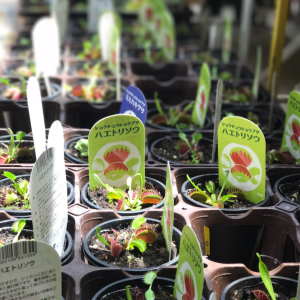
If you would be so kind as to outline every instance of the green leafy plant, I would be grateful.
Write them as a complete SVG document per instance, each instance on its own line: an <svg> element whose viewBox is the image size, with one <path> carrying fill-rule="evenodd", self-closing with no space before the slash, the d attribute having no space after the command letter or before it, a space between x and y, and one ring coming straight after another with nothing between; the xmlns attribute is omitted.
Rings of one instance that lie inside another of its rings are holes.
<svg viewBox="0 0 300 300"><path fill-rule="evenodd" d="M100 49L98 34L94 34L96 35L92 35L91 40L87 40L82 42L82 51L77 54L78 59L79 58L86 59L90 59L94 60L99 59L101 58L101 54Z"/></svg>
<svg viewBox="0 0 300 300"><path fill-rule="evenodd" d="M3 97L17 101L22 99L26 99L27 94L26 89L26 81L24 77L22 75L21 80L21 85L12 84L8 78L2 78L0 79L0 83L2 83L8 86L7 89L5 89L3 93Z"/></svg>
<svg viewBox="0 0 300 300"><path fill-rule="evenodd" d="M143 59L149 64L153 64L160 61L163 61L164 59L163 51L162 50L152 49L152 43L150 40L146 40L143 45L144 47L144 52L142 56Z"/></svg>
<svg viewBox="0 0 300 300"><path fill-rule="evenodd" d="M202 138L202 134L197 132L192 135L192 139L190 140L187 138L185 133L181 132L179 128L177 128L179 131L179 136L180 140L176 146L176 148L179 152L180 156L185 156L183 155L191 154L190 155L192 159L189 163L190 164L199 164L203 157L203 153L200 151L198 151L198 143Z"/></svg>
<svg viewBox="0 0 300 300"><path fill-rule="evenodd" d="M151 244L155 242L157 238L157 234L155 228L150 224L146 223L146 219L143 217L137 217L132 222L131 226L134 230L133 234L129 238L127 237L124 241L124 237L120 239L121 241L118 240L119 234L115 229L112 229L115 238L110 238L107 232L105 237L100 234L101 229L99 225L96 230L96 235L97 239L109 249L112 256L116 258L120 255L122 251L127 250L132 250L136 247L141 251L139 252L144 252L147 248L147 244ZM122 241L122 245L120 242Z"/></svg>
<svg viewBox="0 0 300 300"><path fill-rule="evenodd" d="M224 203L228 201L233 202L232 198L243 198L243 192L239 189L233 189L229 190L227 194L222 196L222 194L229 176L229 172L228 169L225 173L225 179L218 195L216 195L215 186L214 182L210 181L206 182L205 186L207 191L204 191L199 188L191 179L187 174L187 178L192 185L195 189L191 190L188 194L189 197L193 199L202 203L208 204L218 208L224 208Z"/></svg>
<svg viewBox="0 0 300 300"><path fill-rule="evenodd" d="M274 162L285 164L289 164L292 160L292 156L288 148L289 147L282 147L278 149L271 149L271 151L268 145L266 147L266 162L267 164L271 164Z"/></svg>
<svg viewBox="0 0 300 300"><path fill-rule="evenodd" d="M35 66L33 61L32 60L29 64L29 66L25 65L24 65L17 67L16 72L19 75L23 77L29 77L34 75L35 73ZM39 76L42 74L36 74Z"/></svg>
<svg viewBox="0 0 300 300"><path fill-rule="evenodd" d="M16 146L15 143L14 134L13 132L9 127L8 130L9 131L11 135L10 142L10 146L6 146L8 145L2 143L2 144L6 149L6 151L1 149L0 150L0 164L8 164L11 162L15 162L18 156L23 156L30 157L31 153L29 149L23 148L19 149L21 143L26 134L24 132L20 131L16 134L16 140L20 142Z"/></svg>
<svg viewBox="0 0 300 300"><path fill-rule="evenodd" d="M13 243L17 242L22 231L26 225L26 221L25 219L21 219L17 221L12 225L12 231L17 234L15 236L13 239L12 243ZM6 243L1 240L0 241L0 247L3 247Z"/></svg>
<svg viewBox="0 0 300 300"><path fill-rule="evenodd" d="M275 300L279 297L275 294L272 282L270 277L269 272L266 265L262 262L261 257L259 253L256 253L257 256L259 260L259 266L258 264L260 275L265 286L272 300ZM269 300L269 298L263 291L259 290L255 289L257 290L252 291L257 300ZM296 298L292 298L289 300L296 300Z"/></svg>
<svg viewBox="0 0 300 300"><path fill-rule="evenodd" d="M223 98L229 101L235 102L244 103L250 100L252 96L251 91L247 86L243 86L245 87L236 88L230 87L224 88Z"/></svg>
<svg viewBox="0 0 300 300"><path fill-rule="evenodd" d="M98 61L97 63L91 66L88 62L84 63L83 67L84 68L76 71L76 75L80 76L95 77L101 78L104 77L104 73L105 67L104 68L101 64L101 61Z"/></svg>
<svg viewBox="0 0 300 300"><path fill-rule="evenodd" d="M84 138L80 139L76 142L76 143L74 147L74 148L80 152L81 156L86 157L84 156L88 156L88 139L82 139Z"/></svg>
<svg viewBox="0 0 300 300"><path fill-rule="evenodd" d="M117 210L121 211L132 210L138 210L142 209L142 205L147 205L151 204L155 205L162 201L162 197L159 191L155 189L147 189L144 185L142 174L138 173L134 176L134 180L137 178L140 184L132 191L132 178L128 176L127 183L129 189L127 192L124 190L110 187L108 184L103 183L99 177L95 173L94 175L97 180L108 192L106 196L110 204L111 203L117 202Z"/></svg>
<svg viewBox="0 0 300 300"><path fill-rule="evenodd" d="M158 94L159 93L155 92L154 96L156 108L158 112L158 114L154 115L151 120L152 123L157 125L164 126L175 127L180 129L184 129L188 128L189 125L192 124L192 120L191 115L187 113L192 110L194 106L194 103L190 103L183 108L184 109L174 108L170 108L167 113L164 112L160 104L160 100L158 98Z"/></svg>

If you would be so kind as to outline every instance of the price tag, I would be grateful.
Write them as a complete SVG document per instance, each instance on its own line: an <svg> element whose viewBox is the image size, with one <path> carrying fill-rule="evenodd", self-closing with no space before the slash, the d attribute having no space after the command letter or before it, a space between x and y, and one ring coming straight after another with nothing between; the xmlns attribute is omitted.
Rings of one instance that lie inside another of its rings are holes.
<svg viewBox="0 0 300 300"><path fill-rule="evenodd" d="M91 130L88 138L89 150L89 176L90 190L95 190L99 185L94 176L95 173L104 183L114 187L127 188L127 178L139 173L145 178L145 128L141 120L136 117L127 115L114 115L103 119L96 123Z"/></svg>
<svg viewBox="0 0 300 300"><path fill-rule="evenodd" d="M219 170L219 183L222 187L227 172L229 172L228 178L225 188L237 188L244 194L246 199L256 204L264 200L265 198L265 169L266 147L265 139L263 134L258 126L245 118L233 116L235 117L225 117L220 123L218 130L218 148Z"/></svg>
<svg viewBox="0 0 300 300"><path fill-rule="evenodd" d="M293 91L290 95L288 99L287 109L285 123L285 127L282 142L282 147L288 147L291 154L296 160L300 160L300 113L298 109L300 106L300 96L299 92Z"/></svg>
<svg viewBox="0 0 300 300"><path fill-rule="evenodd" d="M123 96L121 107L119 113L122 114L130 115L138 117L145 125L145 123L147 115L147 105L146 100L141 90L136 87L132 86L128 86Z"/></svg>
<svg viewBox="0 0 300 300"><path fill-rule="evenodd" d="M0 299L11 300L20 300L26 299L30 300L61 299L62 290L61 285L61 261L56 251L50 246L44 243L37 241L22 241L6 245L0 248L0 283L1 287L0 292Z"/></svg>
<svg viewBox="0 0 300 300"><path fill-rule="evenodd" d="M164 207L163 211L162 222L161 220L163 234L166 242L166 248L168 249L169 253L169 261L171 257L172 236L173 232L174 216L174 200L173 196L172 183L170 166L169 161L167 165L166 187L166 191L164 201Z"/></svg>
<svg viewBox="0 0 300 300"><path fill-rule="evenodd" d="M59 44L59 36L57 24L54 18L47 17L43 17L36 22L32 32L33 48L35 65L36 75L38 77L42 75L46 76L53 75L57 75L57 70L59 66L60 55Z"/></svg>
<svg viewBox="0 0 300 300"><path fill-rule="evenodd" d="M192 118L193 122L203 128L205 122L207 111L209 100L211 83L210 72L208 65L204 63L201 68L199 81L196 99L194 108L193 109Z"/></svg>
<svg viewBox="0 0 300 300"><path fill-rule="evenodd" d="M28 81L27 88L27 92L28 106L33 137L36 157L37 160L41 154L46 148L46 142L45 125L42 105L40 88L37 79L34 77L30 77Z"/></svg>
<svg viewBox="0 0 300 300"><path fill-rule="evenodd" d="M54 248L60 256L62 255L67 223L67 188L65 168L64 164L59 153L58 148L54 147L46 149L37 160L33 167L30 178L30 195L32 215L33 225L35 240L41 241L46 243Z"/></svg>
<svg viewBox="0 0 300 300"><path fill-rule="evenodd" d="M204 272L202 254L200 246L197 237L194 232L192 228L187 225L185 225L182 232L180 243L180 248L179 257L176 276L173 294L175 299L194 299L201 300L202 296L203 287L204 279Z"/></svg>

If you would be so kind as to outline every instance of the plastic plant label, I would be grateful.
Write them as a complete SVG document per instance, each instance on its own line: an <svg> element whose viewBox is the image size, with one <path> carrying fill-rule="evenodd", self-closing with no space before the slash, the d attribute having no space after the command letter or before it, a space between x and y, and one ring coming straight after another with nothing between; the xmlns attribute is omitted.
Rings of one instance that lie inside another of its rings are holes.
<svg viewBox="0 0 300 300"><path fill-rule="evenodd" d="M265 139L263 134L258 126L245 118L233 116L235 117L227 117L220 121L218 132L218 149L219 171L219 183L222 187L227 172L229 172L228 179L226 183L226 189L239 189L242 194L244 194L245 198L253 203L257 204L265 199L265 168L266 146Z"/></svg>
<svg viewBox="0 0 300 300"><path fill-rule="evenodd" d="M113 10L114 8L114 4L112 0L100 0L102 1L96 0L89 0L88 3L88 30L91 32L96 32L97 30L99 15L103 12L107 10Z"/></svg>
<svg viewBox="0 0 300 300"><path fill-rule="evenodd" d="M119 16L114 11L110 10L107 11L105 11L100 15L98 23L98 28L99 40L100 44L102 61L106 63L109 59L111 47L111 41L114 34L113 30L115 25L119 28L119 32L121 32L121 20Z"/></svg>
<svg viewBox="0 0 300 300"><path fill-rule="evenodd" d="M201 300L202 296L203 287L204 279L204 272L202 254L199 242L192 228L187 225L185 225L182 231L180 245L179 257L176 275L173 294L175 299L190 299Z"/></svg>
<svg viewBox="0 0 300 300"><path fill-rule="evenodd" d="M34 234L35 240L41 241L46 243L54 248L60 256L62 255L67 223L67 218L68 214L67 209L67 188L65 167L63 162L61 159L61 155L57 154L58 149L52 147L43 152L34 165L30 177L30 197Z"/></svg>
<svg viewBox="0 0 300 300"><path fill-rule="evenodd" d="M51 3L51 14L56 20L58 25L59 31L60 43L63 44L67 31L68 20L69 12L69 0L52 0Z"/></svg>
<svg viewBox="0 0 300 300"><path fill-rule="evenodd" d="M57 149L56 155L58 156L60 155L64 165L64 144L63 129L61 124L60 121L56 121L52 123L49 133L48 138L48 148L54 147L58 148Z"/></svg>
<svg viewBox="0 0 300 300"><path fill-rule="evenodd" d="M123 96L122 102L119 114L131 115L137 117L145 124L146 119L147 115L147 105L146 100L141 90L136 87L132 86L128 86Z"/></svg>
<svg viewBox="0 0 300 300"><path fill-rule="evenodd" d="M226 18L225 23L223 40L222 55L222 62L226 64L229 63L230 59L231 50L232 36L232 22L230 18Z"/></svg>
<svg viewBox="0 0 300 300"><path fill-rule="evenodd" d="M199 81L196 99L195 104L193 109L192 118L193 122L203 128L205 122L207 111L209 101L211 84L210 71L208 66L205 62L201 68Z"/></svg>
<svg viewBox="0 0 300 300"><path fill-rule="evenodd" d="M19 300L23 299L34 300L55 299L59 300L62 298L61 277L61 262L59 257L55 250L50 246L44 243L37 241L21 241L9 244L0 248L0 263L2 272L0 272L0 283L1 287L0 292L0 299L11 300Z"/></svg>
<svg viewBox="0 0 300 300"><path fill-rule="evenodd" d="M59 46L59 38L58 27L55 19L48 17L43 17L36 22L32 32L33 48L35 65L36 75L39 76L42 74L46 76L53 75L57 75L57 70L59 66L60 57Z"/></svg>
<svg viewBox="0 0 300 300"><path fill-rule="evenodd" d="M41 154L46 148L46 141L45 126L44 117L41 98L41 94L39 84L35 77L30 77L28 81L27 88L27 92L28 106L30 118L31 125L33 136L36 159L38 159Z"/></svg>
<svg viewBox="0 0 300 300"><path fill-rule="evenodd" d="M167 165L166 187L166 191L164 201L164 206L161 224L162 226L162 231L165 239L166 245L166 247L169 252L169 261L171 257L172 235L173 235L174 213L174 200L173 196L172 183L170 166L169 161Z"/></svg>
<svg viewBox="0 0 300 300"><path fill-rule="evenodd" d="M127 115L121 115L117 114L103 119L96 123L91 129L88 140L89 162L89 178L90 190L94 190L100 186L94 178L95 173L104 183L115 187L128 188L127 183L127 178L139 173L145 178L145 128L141 120L136 117ZM133 186L138 183L133 182Z"/></svg>
<svg viewBox="0 0 300 300"><path fill-rule="evenodd" d="M288 99L287 108L283 138L281 147L287 147L294 158L298 161L300 158L300 113L299 109L300 105L300 92L292 91Z"/></svg>

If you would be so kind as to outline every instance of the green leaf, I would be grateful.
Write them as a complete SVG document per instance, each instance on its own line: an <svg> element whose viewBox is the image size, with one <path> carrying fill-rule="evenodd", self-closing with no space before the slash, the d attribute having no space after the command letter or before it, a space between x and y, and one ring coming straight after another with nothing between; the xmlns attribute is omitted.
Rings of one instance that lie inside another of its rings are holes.
<svg viewBox="0 0 300 300"><path fill-rule="evenodd" d="M145 293L146 300L154 300L155 299L155 295L153 291L151 290L147 290Z"/></svg>
<svg viewBox="0 0 300 300"><path fill-rule="evenodd" d="M130 291L131 286L129 285L128 284L125 288L126 290L126 294L127 300L132 300L131 294Z"/></svg>
<svg viewBox="0 0 300 300"><path fill-rule="evenodd" d="M214 182L210 181L207 183L206 184L206 188L210 194L214 194L215 192L215 186Z"/></svg>
<svg viewBox="0 0 300 300"><path fill-rule="evenodd" d="M256 254L259 260L259 271L263 282L266 288L272 299L272 300L276 300L276 298L271 280L268 269L267 269L266 265L262 262L261 257L257 252Z"/></svg>
<svg viewBox="0 0 300 300"><path fill-rule="evenodd" d="M147 248L147 246L145 242L143 240L139 239L137 239L139 240L131 241L129 246L131 250L132 249L135 247L136 247L141 251L139 252L144 252Z"/></svg>
<svg viewBox="0 0 300 300"><path fill-rule="evenodd" d="M177 128L179 131L179 138L185 142L189 149L191 149L191 146L184 132L181 132L179 128Z"/></svg>
<svg viewBox="0 0 300 300"><path fill-rule="evenodd" d="M100 225L98 228L97 226L96 232L96 236L100 242L109 247L110 247L110 245L103 236L99 234L101 229Z"/></svg>
<svg viewBox="0 0 300 300"><path fill-rule="evenodd" d="M25 137L26 133L22 131L19 131L18 133L17 131L16 138L18 141L23 141L21 140Z"/></svg>
<svg viewBox="0 0 300 300"><path fill-rule="evenodd" d="M229 198L235 198L238 196L231 194L227 195L222 196L222 200L224 201L228 201Z"/></svg>
<svg viewBox="0 0 300 300"><path fill-rule="evenodd" d="M156 108L158 111L160 115L164 115L164 113L160 104L160 100L158 98L158 94L156 91L154 94L154 97Z"/></svg>
<svg viewBox="0 0 300 300"><path fill-rule="evenodd" d="M197 144L202 138L202 134L200 133L194 133L192 137L194 145L195 144Z"/></svg>
<svg viewBox="0 0 300 300"><path fill-rule="evenodd" d="M22 219L17 221L13 224L12 228L13 232L18 233L22 231L26 224L26 220L24 219Z"/></svg>
<svg viewBox="0 0 300 300"><path fill-rule="evenodd" d="M82 139L78 140L74 147L75 149L79 151L82 156L88 156L88 139Z"/></svg>
<svg viewBox="0 0 300 300"><path fill-rule="evenodd" d="M143 224L147 221L146 220L144 217L140 216L140 217L135 218L132 223L131 226L133 228L136 230Z"/></svg>
<svg viewBox="0 0 300 300"><path fill-rule="evenodd" d="M9 85L10 83L8 78L0 78L0 83L5 83L3 84Z"/></svg>
<svg viewBox="0 0 300 300"><path fill-rule="evenodd" d="M150 272L147 272L144 276L143 280L145 284L150 285L152 284L154 280L157 276L157 273L153 271L148 271Z"/></svg>
<svg viewBox="0 0 300 300"><path fill-rule="evenodd" d="M4 171L3 176L4 176L12 180L13 181L15 181L16 177L15 175L10 172L6 171Z"/></svg>

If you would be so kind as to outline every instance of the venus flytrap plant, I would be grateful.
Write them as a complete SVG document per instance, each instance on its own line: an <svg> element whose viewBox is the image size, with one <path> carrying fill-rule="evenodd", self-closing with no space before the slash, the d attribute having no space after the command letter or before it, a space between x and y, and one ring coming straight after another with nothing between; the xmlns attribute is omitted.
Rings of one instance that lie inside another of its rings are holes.
<svg viewBox="0 0 300 300"><path fill-rule="evenodd" d="M13 243L17 242L22 231L26 225L26 221L25 219L21 219L17 221L12 225L12 228L11 228L14 233L17 233L13 239L12 243ZM0 247L2 247L6 244L3 242L3 244L1 239L0 242Z"/></svg>
<svg viewBox="0 0 300 300"><path fill-rule="evenodd" d="M21 78L21 85L12 84L8 78L2 78L0 79L0 83L2 83L8 86L8 88L4 91L3 96L3 97L11 99L15 101L21 100L22 99L26 99L27 92L26 91L26 81L24 77L22 75Z"/></svg>
<svg viewBox="0 0 300 300"><path fill-rule="evenodd" d="M74 147L75 149L79 151L81 156L86 157L84 156L88 156L88 139L81 139L77 141Z"/></svg>

